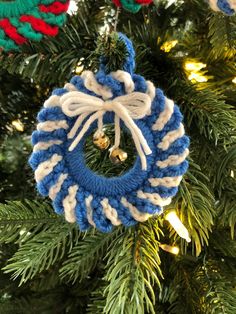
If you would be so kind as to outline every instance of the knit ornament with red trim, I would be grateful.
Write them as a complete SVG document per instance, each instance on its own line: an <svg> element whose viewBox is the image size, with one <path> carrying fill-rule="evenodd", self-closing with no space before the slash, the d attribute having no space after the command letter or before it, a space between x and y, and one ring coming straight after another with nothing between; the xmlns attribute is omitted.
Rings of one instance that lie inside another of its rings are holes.
<svg viewBox="0 0 236 314"><path fill-rule="evenodd" d="M137 13L144 5L148 5L154 1L152 0L113 0L114 3L117 7L121 7L128 11L133 13Z"/></svg>
<svg viewBox="0 0 236 314"><path fill-rule="evenodd" d="M69 5L70 0L14 0L16 1L4 2L0 2L0 46L6 51L19 50L20 46L28 42L28 40L39 41L43 38L44 35L51 36L56 36L58 33L59 27L63 26L66 20L66 15Z"/></svg>

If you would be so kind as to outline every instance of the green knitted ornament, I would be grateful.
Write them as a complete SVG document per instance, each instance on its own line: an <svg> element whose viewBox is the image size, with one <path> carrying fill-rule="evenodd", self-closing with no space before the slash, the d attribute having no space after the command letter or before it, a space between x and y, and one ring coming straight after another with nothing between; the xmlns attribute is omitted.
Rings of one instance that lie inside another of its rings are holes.
<svg viewBox="0 0 236 314"><path fill-rule="evenodd" d="M131 12L132 13L136 13L140 10L142 6L147 5L153 2L151 1L153 0L113 0L114 4L118 7L122 7L123 8L127 11Z"/></svg>
<svg viewBox="0 0 236 314"><path fill-rule="evenodd" d="M44 35L51 36L56 36L58 32L59 27L65 23L67 10L69 5L69 0L14 0L16 1L4 2L0 2L0 45L5 51L18 50L21 45L25 44L29 40L40 41Z"/></svg>

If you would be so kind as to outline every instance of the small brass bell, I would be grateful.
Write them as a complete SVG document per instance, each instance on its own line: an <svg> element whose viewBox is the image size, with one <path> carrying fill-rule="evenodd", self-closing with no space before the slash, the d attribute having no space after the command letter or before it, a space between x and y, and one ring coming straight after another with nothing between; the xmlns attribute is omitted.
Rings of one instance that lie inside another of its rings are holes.
<svg viewBox="0 0 236 314"><path fill-rule="evenodd" d="M99 135L96 135L96 132L93 137L93 141L94 145L98 147L101 150L103 150L107 149L110 145L110 140L108 136L104 133L100 133Z"/></svg>
<svg viewBox="0 0 236 314"><path fill-rule="evenodd" d="M115 148L110 151L110 156L109 156L111 161L115 164L119 164L123 162L127 159L128 155L127 153L118 147L119 148Z"/></svg>

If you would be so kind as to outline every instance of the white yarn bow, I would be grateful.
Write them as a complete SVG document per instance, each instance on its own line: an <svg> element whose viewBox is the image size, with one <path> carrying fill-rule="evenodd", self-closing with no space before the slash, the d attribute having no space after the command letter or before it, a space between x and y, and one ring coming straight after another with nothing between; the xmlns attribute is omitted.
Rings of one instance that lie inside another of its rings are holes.
<svg viewBox="0 0 236 314"><path fill-rule="evenodd" d="M120 141L120 118L130 131L138 153L140 157L143 171L147 169L147 165L146 156L152 153L151 149L150 149L146 140L141 131L133 120L142 118L150 112L151 104L151 99L149 95L141 92L133 92L129 94L117 97L112 100L104 100L84 93L79 91L71 91L61 96L60 101L62 110L68 117L78 117L74 125L68 134L68 138L74 138L78 130L86 118L90 116L84 124L82 128L68 149L71 151L75 148L88 130L90 126L94 121L98 120L98 127L97 134L102 133L103 123L103 117L105 113L109 111L115 113L114 123L115 125L115 142L113 148L119 147Z"/></svg>

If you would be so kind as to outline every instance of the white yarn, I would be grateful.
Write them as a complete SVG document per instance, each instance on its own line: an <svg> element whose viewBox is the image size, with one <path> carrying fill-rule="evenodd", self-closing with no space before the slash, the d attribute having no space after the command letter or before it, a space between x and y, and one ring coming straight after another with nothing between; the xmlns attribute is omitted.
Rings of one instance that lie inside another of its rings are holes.
<svg viewBox="0 0 236 314"><path fill-rule="evenodd" d="M187 149L185 149L185 150L182 154L178 155L171 155L166 159L162 161L158 161L156 164L158 167L163 168L170 166L174 166L179 164L183 162L189 154L189 150Z"/></svg>
<svg viewBox="0 0 236 314"><path fill-rule="evenodd" d="M46 108L60 106L60 96L54 95L50 96L44 103L44 107Z"/></svg>
<svg viewBox="0 0 236 314"><path fill-rule="evenodd" d="M49 190L49 197L53 200L54 200L58 192L60 192L62 185L65 180L68 176L68 174L67 173L64 173L60 174L59 178L56 184L52 186Z"/></svg>
<svg viewBox="0 0 236 314"><path fill-rule="evenodd" d="M62 128L63 129L67 129L69 127L66 121L67 120L57 120L53 121L49 121L38 123L37 128L38 131L42 131L51 132L58 129Z"/></svg>
<svg viewBox="0 0 236 314"><path fill-rule="evenodd" d="M120 125L120 119L116 114L114 120L115 132L115 136L113 148L112 146L110 150L111 151L114 149L119 147L120 145L121 132Z"/></svg>
<svg viewBox="0 0 236 314"><path fill-rule="evenodd" d="M134 90L135 86L131 76L130 73L120 70L119 70L115 72L111 72L111 76L117 80L124 83L125 87L125 90L127 94L132 93Z"/></svg>
<svg viewBox="0 0 236 314"><path fill-rule="evenodd" d="M106 86L104 86L98 83L93 72L89 71L84 71L81 75L81 76L84 80L84 84L87 89L94 92L96 94L102 96L103 99L105 100L111 98L113 95L110 89Z"/></svg>
<svg viewBox="0 0 236 314"><path fill-rule="evenodd" d="M121 222L118 216L116 209L110 206L109 202L107 198L104 198L101 202L102 208L103 206L103 211L107 219L108 218L110 220L113 225L117 226L121 224Z"/></svg>
<svg viewBox="0 0 236 314"><path fill-rule="evenodd" d="M181 123L179 128L176 130L171 131L166 134L162 140L157 146L163 150L167 150L172 143L179 138L181 138L185 133L183 124Z"/></svg>
<svg viewBox="0 0 236 314"><path fill-rule="evenodd" d="M138 198L144 199L148 199L151 203L157 206L158 206L162 207L170 204L171 202L171 198L161 198L161 196L159 194L155 193L150 193L144 192L140 190L137 193Z"/></svg>
<svg viewBox="0 0 236 314"><path fill-rule="evenodd" d="M164 128L165 124L169 121L173 113L174 109L174 102L166 97L165 98L165 105L164 109L160 114L158 118L154 124L153 124L152 128L155 132L156 130L160 131Z"/></svg>
<svg viewBox="0 0 236 314"><path fill-rule="evenodd" d="M91 203L93 199L93 197L94 196L90 195L85 199L85 202L87 210L87 217L89 224L95 227L96 227L96 226L92 218L93 210L91 206Z"/></svg>
<svg viewBox="0 0 236 314"><path fill-rule="evenodd" d="M125 90L127 94L131 93L134 91L135 85L130 74L130 73L120 70L119 70L115 72L111 72L111 76L117 80L124 83L125 87ZM147 87L146 94L148 94L151 99L152 102L154 98L156 93L156 89L154 85L151 81L146 81ZM151 114L151 109L150 112Z"/></svg>
<svg viewBox="0 0 236 314"><path fill-rule="evenodd" d="M64 87L66 89L70 91L77 91L78 90L75 85L74 85L70 83L66 83Z"/></svg>
<svg viewBox="0 0 236 314"><path fill-rule="evenodd" d="M211 8L215 11L220 11L220 10L217 5L217 0L209 0L209 4Z"/></svg>
<svg viewBox="0 0 236 314"><path fill-rule="evenodd" d="M131 214L134 219L140 222L143 222L147 220L151 217L151 215L147 213L143 213L138 210L135 206L128 202L126 198L124 197L121 198L121 203L122 203L124 207L128 208Z"/></svg>
<svg viewBox="0 0 236 314"><path fill-rule="evenodd" d="M76 194L78 190L78 186L76 185L72 186L71 185L68 189L68 194L64 199L62 203L63 203L65 218L65 220L69 222L69 223L73 223L76 222L75 209L77 203L76 198Z"/></svg>
<svg viewBox="0 0 236 314"><path fill-rule="evenodd" d="M236 0L228 0L229 4L232 9L236 10Z"/></svg>
<svg viewBox="0 0 236 314"><path fill-rule="evenodd" d="M55 154L51 156L51 158L39 164L39 165L35 171L35 178L36 182L38 182L42 180L49 174L52 172L54 167L62 160L62 156L57 154Z"/></svg>
<svg viewBox="0 0 236 314"><path fill-rule="evenodd" d="M146 93L150 96L151 100L152 102L155 97L156 93L156 89L154 85L151 81L146 81L147 86L147 90Z"/></svg>
<svg viewBox="0 0 236 314"><path fill-rule="evenodd" d="M33 152L35 152L41 150L46 150L52 146L55 145L59 145L63 143L61 140L51 140L47 142L38 142L33 148Z"/></svg>
<svg viewBox="0 0 236 314"><path fill-rule="evenodd" d="M151 98L146 94L138 92L134 92L126 95L117 97L113 100L105 101L99 98L77 91L72 91L63 95L60 100L62 110L67 116L71 117L78 116L77 120L69 133L69 137L73 137L87 116L92 114L83 126L81 130L68 149L71 151L75 148L89 128L92 123L97 120L102 119L103 115L108 111L113 111L118 118L115 119L115 129L118 133L119 127L119 119L124 120L123 121L128 129L130 130L132 136L137 150L141 160L143 170L147 169L146 155L148 155L152 153L145 138L133 119L141 119L150 111L151 103Z"/></svg>
<svg viewBox="0 0 236 314"><path fill-rule="evenodd" d="M171 177L155 178L149 178L148 181L152 184L150 185L154 187L162 185L166 187L174 187L178 186L182 179L182 176L177 176L175 177Z"/></svg>

